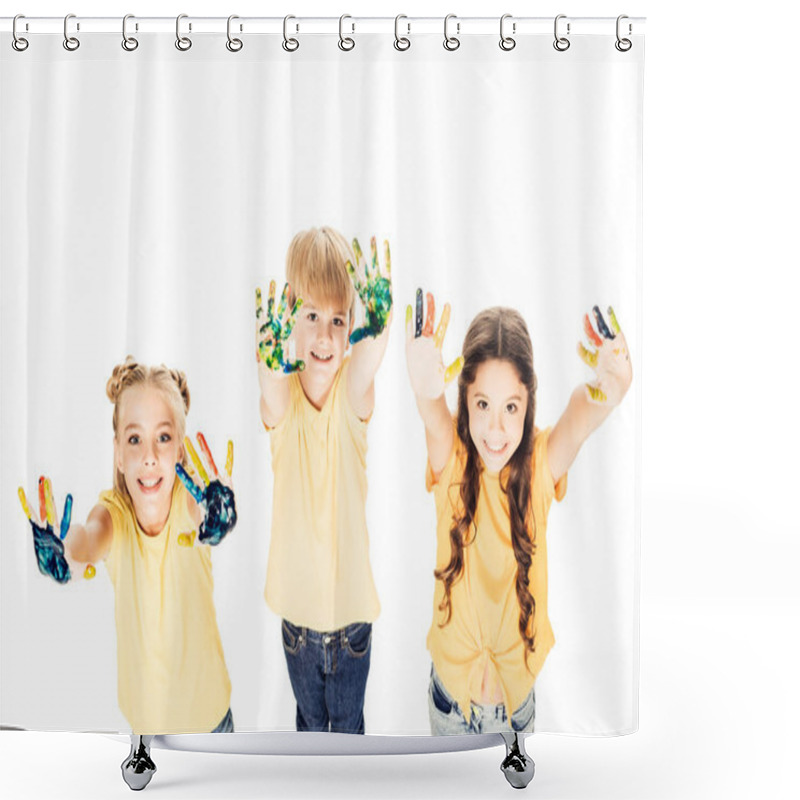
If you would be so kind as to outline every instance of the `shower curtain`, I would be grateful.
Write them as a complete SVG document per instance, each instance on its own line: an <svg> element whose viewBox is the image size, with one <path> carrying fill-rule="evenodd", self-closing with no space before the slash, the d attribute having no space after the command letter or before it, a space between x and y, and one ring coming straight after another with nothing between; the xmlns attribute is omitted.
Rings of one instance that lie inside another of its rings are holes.
<svg viewBox="0 0 800 800"><path fill-rule="evenodd" d="M139 31L126 49L118 33L90 32L37 33L32 22L24 50L2 33L0 376L1 713L3 726L48 730L168 733L204 730L169 710L208 691L241 731L294 730L300 723L303 666L291 661L318 634L323 659L370 657L363 671L363 730L369 734L429 735L443 688L452 713L504 704L509 715L535 696L529 731L599 735L631 732L637 728L642 83L643 36L620 48L612 20L582 35L577 20L559 48L550 25L519 22L503 48L498 35L449 24L450 48L430 25L371 33L345 29L341 47L335 20L313 35L299 21L233 29L238 48L220 20L191 32ZM174 444L188 475L144 473L124 455L150 435L115 431L106 383L127 358L183 373L190 397L185 430L198 455L189 454L164 391L158 411L172 426L150 449ZM346 249L335 263L346 301L317 281L299 247L322 231ZM98 507L111 542L95 563L64 558ZM170 525L152 527L142 509L163 487L171 488ZM529 463L530 505L515 515L523 484L508 464ZM526 335L532 343L535 394L522 373ZM495 355L473 357L482 319ZM298 264L303 303L292 285L282 298L289 262ZM462 563L448 586L444 576L460 536ZM521 529L531 568L522 567L512 544ZM469 482L483 504L470 516L463 496ZM528 332L501 352L498 337L521 329ZM211 484L233 490L234 501L211 498ZM120 471L129 489L108 499ZM431 423L430 404L452 416ZM161 547L157 561L141 561L153 544ZM165 565L192 557L194 567Z"/></svg>

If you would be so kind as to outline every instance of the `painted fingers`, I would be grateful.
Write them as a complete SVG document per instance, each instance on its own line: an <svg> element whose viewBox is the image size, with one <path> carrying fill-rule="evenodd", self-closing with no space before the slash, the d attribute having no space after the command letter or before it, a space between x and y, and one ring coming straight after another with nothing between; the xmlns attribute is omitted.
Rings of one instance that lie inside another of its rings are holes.
<svg viewBox="0 0 800 800"><path fill-rule="evenodd" d="M385 274L381 274L376 238L372 236L370 245L371 255L371 266L365 261L363 253L357 239L352 240L353 250L357 266L363 270L364 282L360 280L358 271L352 262L348 261L345 266L353 282L354 287L364 306L364 324L353 331L349 338L350 344L354 345L366 338L376 338L385 330L388 325L393 302L392 294L390 249L388 241L384 241L384 268Z"/></svg>
<svg viewBox="0 0 800 800"><path fill-rule="evenodd" d="M184 446L196 474L202 482L203 487L198 486L193 477L181 463L176 464L176 473L197 504L201 504L206 501L207 489L212 482L220 482L220 476L205 436L199 431L196 438L205 463L203 461L188 436L184 438ZM230 439L227 444L225 471L228 481L232 478L233 460L233 444Z"/></svg>
<svg viewBox="0 0 800 800"><path fill-rule="evenodd" d="M434 346L438 369L442 372L442 378L445 387L459 375L463 367L464 362L463 355L457 358L445 369L441 357L441 352L451 315L451 307L448 302L444 306L438 326L434 327L436 314L434 297L430 292L425 296L422 289L417 289L414 309L409 305L406 310L406 327L407 345L411 345L413 341L421 339L430 340ZM424 296L427 303L427 311L423 300ZM426 371L420 368L419 372Z"/></svg>
<svg viewBox="0 0 800 800"><path fill-rule="evenodd" d="M578 343L578 355L596 374L596 380L586 384L587 395L592 402L616 404L621 400L630 384L631 378L630 358L625 340L613 309L610 305L607 309L608 323L597 305L592 308L594 326L588 314L584 315L583 330L590 344L588 348L582 341Z"/></svg>
<svg viewBox="0 0 800 800"><path fill-rule="evenodd" d="M256 326L257 336L256 357L259 362L263 362L270 370L287 374L304 369L305 365L301 360L289 361L288 340L296 323L297 315L303 304L302 298L297 298L292 309L288 312L290 285L286 283L276 309L275 305L276 283L271 280L266 313L263 308L261 289L256 287Z"/></svg>
<svg viewBox="0 0 800 800"><path fill-rule="evenodd" d="M63 542L68 533L71 523L73 499L69 493L66 497L58 537L54 532L57 522L52 486L48 478L41 476L38 483L39 519L35 517L22 487L18 487L18 495L21 505L33 531L34 549L40 572L61 584L67 583L71 578L71 572L65 556L65 548ZM83 576L90 579L95 573L94 566L88 564Z"/></svg>

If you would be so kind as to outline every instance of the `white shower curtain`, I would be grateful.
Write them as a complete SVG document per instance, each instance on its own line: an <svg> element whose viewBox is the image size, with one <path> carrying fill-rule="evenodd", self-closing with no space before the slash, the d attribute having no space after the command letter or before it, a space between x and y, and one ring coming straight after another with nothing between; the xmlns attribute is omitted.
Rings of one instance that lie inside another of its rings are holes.
<svg viewBox="0 0 800 800"><path fill-rule="evenodd" d="M371 571L381 607L374 623L364 711L366 733L428 735L431 656L425 641L434 616L437 517L433 494L426 492L426 440L406 365L405 311L421 288L453 309L442 351L446 366L459 355L469 324L480 311L495 306L517 309L531 333L537 382L536 426L556 426L575 388L595 379L575 348L585 338L584 315L613 305L634 364L631 388L570 464L566 496L550 510L547 532L548 611L556 642L535 680L536 731L604 735L629 732L637 728L640 285L643 37L635 35L629 52L616 49L613 23L601 34L573 35L569 50L556 51L551 34L520 35L509 53L499 49L497 34L463 35L457 51L445 51L441 35L419 35L405 53L394 48L392 33L359 34L351 52L339 49L336 34L302 36L294 53L281 48L281 34L246 36L240 52L226 50L223 20L218 33L193 36L190 50L178 51L173 33L140 33L136 51L122 50L119 34L84 33L75 52L65 50L61 34L28 34L29 48L20 53L2 36L0 355L0 530L2 598L1 724L45 730L130 731L119 701L115 593L104 565L91 580L76 570L66 586L41 573L17 492L23 486L33 507L39 475L50 478L57 509L73 494L73 521L81 523L113 480L112 408L104 388L113 368L131 354L143 364L162 364L185 371L192 396L186 433L204 432L221 469L227 440L233 441L237 525L211 554L217 624L232 688L230 703L237 731L294 730L297 712L282 644L281 617L263 600L274 506L271 440L260 419L258 374L253 354L255 289L284 281L287 248L297 232L328 225L368 250L371 236L390 242L394 311L368 426L366 518ZM458 386L452 382L445 397L454 413Z"/></svg>

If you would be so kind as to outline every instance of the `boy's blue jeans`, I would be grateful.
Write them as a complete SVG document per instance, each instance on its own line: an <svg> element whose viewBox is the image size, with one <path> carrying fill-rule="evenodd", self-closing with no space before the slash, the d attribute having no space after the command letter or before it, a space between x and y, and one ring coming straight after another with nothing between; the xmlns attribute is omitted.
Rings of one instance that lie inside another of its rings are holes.
<svg viewBox="0 0 800 800"><path fill-rule="evenodd" d="M298 731L325 731L364 734L364 698L370 663L372 627L370 623L355 623L335 631L323 632L297 626L284 619L282 623L282 638L290 679L297 705L296 726Z"/></svg>

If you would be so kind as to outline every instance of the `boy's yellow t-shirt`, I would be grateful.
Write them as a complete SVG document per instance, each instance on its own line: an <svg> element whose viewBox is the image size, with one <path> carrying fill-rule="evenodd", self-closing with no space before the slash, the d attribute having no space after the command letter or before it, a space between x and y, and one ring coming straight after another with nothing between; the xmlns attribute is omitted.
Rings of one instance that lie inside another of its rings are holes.
<svg viewBox="0 0 800 800"><path fill-rule="evenodd" d="M357 416L347 397L347 373L351 360L347 358L340 369L323 407L317 410L306 397L297 374L289 376L290 402L285 416L275 428L269 430L274 478L271 536L265 592L266 602L275 613L296 625L319 631L332 631L356 622L373 622L379 615L380 607L370 565L366 510L367 480L366 476L367 422Z"/></svg>
<svg viewBox="0 0 800 800"><path fill-rule="evenodd" d="M470 702L481 703L483 678L488 662L489 688L492 693L499 684L509 716L520 706L532 689L535 679L555 641L547 611L547 567L546 528L549 509L554 497L561 501L566 490L566 475L555 487L547 458L548 429L535 433L532 461L532 482L531 503L535 528L535 550L529 573L529 589L535 600L534 626L535 650L529 654L526 668L524 646L519 630L519 605L516 592L517 565L513 550L507 499L501 488L500 477L483 470L475 518L474 539L465 547L463 573L451 588L451 620L441 628L446 615L438 608L444 596L444 582L436 579L433 622L426 640L437 674L468 719ZM466 462L466 450L454 428L454 443L447 464L436 479L429 464L426 473L426 488L434 493L437 517L437 570L449 564L451 552L450 534L455 508L461 509L460 486Z"/></svg>
<svg viewBox="0 0 800 800"><path fill-rule="evenodd" d="M160 535L150 537L140 529L130 499L115 490L103 492L98 500L111 514L113 529L112 545L105 563L115 591L118 675L118 703L135 734L210 732L221 722L230 706L231 685L226 666L214 606L210 546L196 543L191 546L178 545L178 536L197 530L187 510L188 492L176 476L168 520Z"/></svg>

